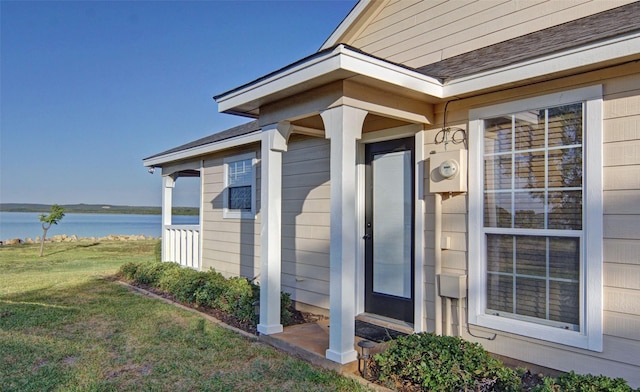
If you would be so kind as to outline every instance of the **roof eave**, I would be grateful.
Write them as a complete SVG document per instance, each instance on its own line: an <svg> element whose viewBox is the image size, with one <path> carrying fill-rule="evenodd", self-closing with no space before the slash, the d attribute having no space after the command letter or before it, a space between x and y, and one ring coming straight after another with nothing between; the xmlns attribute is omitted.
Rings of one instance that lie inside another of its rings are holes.
<svg viewBox="0 0 640 392"><path fill-rule="evenodd" d="M450 98L467 95L499 86L510 85L515 85L520 82L598 64L615 63L627 59L640 57L640 32L632 33L578 47L510 65L486 71L452 79L445 82L443 88L443 98Z"/></svg>
<svg viewBox="0 0 640 392"><path fill-rule="evenodd" d="M329 50L310 57L303 61L233 90L214 97L219 106L218 111L223 112L247 113L247 107L267 103L270 98L279 94L295 93L300 88L308 89L312 85L359 75L382 81L431 96L438 97L442 96L442 84L439 80L410 69L366 54L343 45L338 45L333 50Z"/></svg>
<svg viewBox="0 0 640 392"><path fill-rule="evenodd" d="M261 141L261 131L257 130L252 132L234 137L211 143L191 148L151 157L143 159L143 165L146 167L160 167L165 164L182 160L189 159L219 151Z"/></svg>

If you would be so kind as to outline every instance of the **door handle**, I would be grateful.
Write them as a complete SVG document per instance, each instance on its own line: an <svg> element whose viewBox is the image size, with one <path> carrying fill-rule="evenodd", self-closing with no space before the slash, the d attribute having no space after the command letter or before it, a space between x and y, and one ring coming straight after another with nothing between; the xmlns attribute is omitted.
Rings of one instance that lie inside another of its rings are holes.
<svg viewBox="0 0 640 392"><path fill-rule="evenodd" d="M371 234L366 234L361 238L365 240L367 239L371 239L371 237L372 239Z"/></svg>

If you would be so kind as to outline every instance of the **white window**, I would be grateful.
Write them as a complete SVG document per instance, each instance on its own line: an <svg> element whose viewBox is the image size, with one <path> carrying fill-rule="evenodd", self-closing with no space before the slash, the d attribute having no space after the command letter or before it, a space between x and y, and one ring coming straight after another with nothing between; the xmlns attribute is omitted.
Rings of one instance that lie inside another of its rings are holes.
<svg viewBox="0 0 640 392"><path fill-rule="evenodd" d="M223 214L224 218L247 218L251 219L255 218L256 194L255 185L256 181L255 170L255 153L251 153L230 157L224 159L224 176L225 180L224 199L224 210Z"/></svg>
<svg viewBox="0 0 640 392"><path fill-rule="evenodd" d="M499 330L597 351L602 349L602 97L601 86L590 87L477 109L470 111L470 248L469 272L470 278L469 323Z"/></svg>

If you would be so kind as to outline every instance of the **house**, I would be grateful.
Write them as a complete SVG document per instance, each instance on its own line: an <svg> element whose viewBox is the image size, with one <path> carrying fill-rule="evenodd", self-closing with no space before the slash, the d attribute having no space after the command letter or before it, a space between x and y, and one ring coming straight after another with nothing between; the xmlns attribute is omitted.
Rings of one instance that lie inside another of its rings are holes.
<svg viewBox="0 0 640 392"><path fill-rule="evenodd" d="M459 335L499 355L560 370L623 377L633 386L640 386L640 66L640 2L620 0L525 1L361 0L315 54L214 97L221 112L250 117L253 121L144 159L144 165L163 169L163 259L205 270L213 268L229 276L257 277L261 285L260 334L280 334L279 291L289 292L299 307L329 314L331 329L326 358L342 364L354 361L354 317L367 313L400 321L416 330ZM181 176L201 177L200 225L185 227L171 225L171 191Z"/></svg>

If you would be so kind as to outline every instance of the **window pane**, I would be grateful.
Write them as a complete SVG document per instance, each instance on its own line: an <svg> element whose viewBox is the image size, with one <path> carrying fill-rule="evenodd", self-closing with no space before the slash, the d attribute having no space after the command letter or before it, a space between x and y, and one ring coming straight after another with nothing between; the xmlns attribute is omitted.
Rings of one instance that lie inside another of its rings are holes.
<svg viewBox="0 0 640 392"><path fill-rule="evenodd" d="M579 325L579 283L567 282L550 281L549 296L549 319L552 320L571 324L575 325Z"/></svg>
<svg viewBox="0 0 640 392"><path fill-rule="evenodd" d="M514 195L515 227L518 228L544 229L545 209L544 192L516 192Z"/></svg>
<svg viewBox="0 0 640 392"><path fill-rule="evenodd" d="M524 315L544 319L546 319L546 281L542 279L526 278L516 278L516 314Z"/></svg>
<svg viewBox="0 0 640 392"><path fill-rule="evenodd" d="M488 274L487 293L487 308L494 310L512 313L513 311L513 278L510 276L497 275L493 274Z"/></svg>
<svg viewBox="0 0 640 392"><path fill-rule="evenodd" d="M548 225L549 229L582 230L582 191L565 191L563 192L549 192L549 214L549 221Z"/></svg>
<svg viewBox="0 0 640 392"><path fill-rule="evenodd" d="M486 234L487 306L490 312L499 312L504 316L518 318L531 317L541 319L540 323L562 326L579 324L581 261L581 235L583 216L583 148L582 143L583 105L580 103L549 108L535 109L484 120L484 226L492 229L493 234ZM547 236L543 230L561 230L572 237ZM510 228L527 230L527 235L512 235Z"/></svg>
<svg viewBox="0 0 640 392"><path fill-rule="evenodd" d="M581 187L583 174L582 167L582 148L566 148L568 149L549 150L549 187L553 188L564 187Z"/></svg>
<svg viewBox="0 0 640 392"><path fill-rule="evenodd" d="M515 178L514 185L515 189L523 189L534 188L543 189L545 186L545 151L536 151L538 152L518 153L514 155L514 172Z"/></svg>
<svg viewBox="0 0 640 392"><path fill-rule="evenodd" d="M518 150L537 149L544 148L545 144L545 110L531 110L529 111L521 112L515 114L515 149Z"/></svg>
<svg viewBox="0 0 640 392"><path fill-rule="evenodd" d="M578 280L579 278L579 262L580 258L579 249L579 238L563 237L549 237L549 276L553 278L560 278Z"/></svg>
<svg viewBox="0 0 640 392"><path fill-rule="evenodd" d="M229 209L236 210L251 211L251 186L243 186L241 187L229 187L228 190L229 199L228 203Z"/></svg>
<svg viewBox="0 0 640 392"><path fill-rule="evenodd" d="M228 163L228 186L238 185L242 185L251 184L252 180L252 160L250 159Z"/></svg>
<svg viewBox="0 0 640 392"><path fill-rule="evenodd" d="M505 227L509 228L512 227L512 218L511 193L485 193L484 216L484 223L485 227Z"/></svg>
<svg viewBox="0 0 640 392"><path fill-rule="evenodd" d="M502 155L498 156L490 156L485 159L485 190L504 189L511 189L512 187L511 174L512 170L511 155Z"/></svg>
<svg viewBox="0 0 640 392"><path fill-rule="evenodd" d="M504 117L498 117L485 120L484 125L485 132L484 139L485 153L490 154L508 151L512 149L512 116L506 116Z"/></svg>
<svg viewBox="0 0 640 392"><path fill-rule="evenodd" d="M522 236L516 236L516 273L519 275L525 275L546 276L546 237Z"/></svg>
<svg viewBox="0 0 640 392"><path fill-rule="evenodd" d="M514 237L510 235L499 235L487 234L487 268L489 272L504 272L511 273L513 270L513 241Z"/></svg>
<svg viewBox="0 0 640 392"><path fill-rule="evenodd" d="M548 109L549 124L548 139L548 143L549 147L568 145L582 144L582 103L566 105Z"/></svg>

